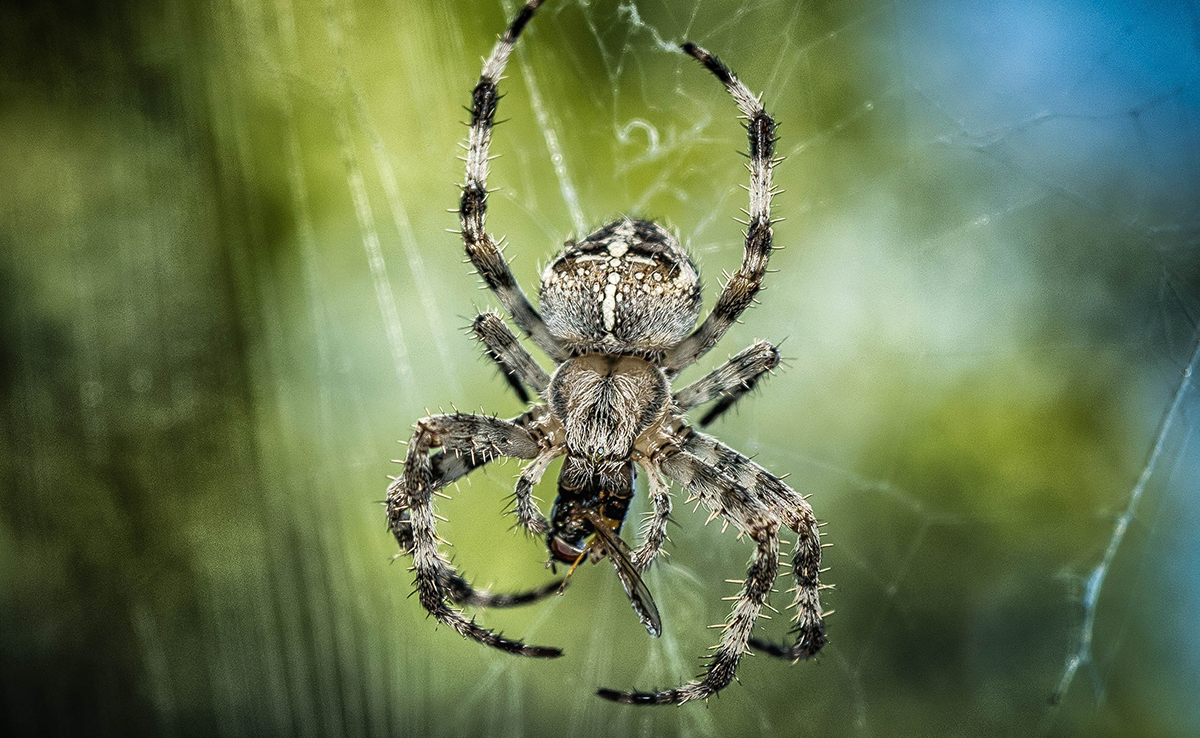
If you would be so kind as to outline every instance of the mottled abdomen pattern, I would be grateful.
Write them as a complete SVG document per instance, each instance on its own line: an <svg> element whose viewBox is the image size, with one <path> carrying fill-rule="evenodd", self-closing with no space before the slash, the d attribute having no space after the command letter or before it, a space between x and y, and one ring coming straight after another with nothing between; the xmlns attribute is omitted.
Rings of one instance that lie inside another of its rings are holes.
<svg viewBox="0 0 1200 738"><path fill-rule="evenodd" d="M543 272L540 294L540 308L550 332L567 344L575 355L593 352L655 354L670 348L688 335L697 320L702 303L698 272L691 260L675 238L656 223L627 219L607 224L576 244L569 242L563 251Z"/></svg>

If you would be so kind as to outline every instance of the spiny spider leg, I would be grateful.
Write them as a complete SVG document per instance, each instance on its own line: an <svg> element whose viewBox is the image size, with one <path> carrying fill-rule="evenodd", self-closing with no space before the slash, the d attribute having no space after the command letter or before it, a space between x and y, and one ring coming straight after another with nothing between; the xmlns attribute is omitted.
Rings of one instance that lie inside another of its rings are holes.
<svg viewBox="0 0 1200 738"><path fill-rule="evenodd" d="M499 97L497 86L512 50L520 34L543 0L528 0L495 45L483 67L480 79L473 91L470 128L467 144L466 170L459 210L464 244L470 260L485 283L495 294L520 329L557 362L566 358L566 353L559 340L550 333L543 320L514 279L508 264L497 245L485 230L487 202L487 180L489 169L489 148Z"/></svg>
<svg viewBox="0 0 1200 738"><path fill-rule="evenodd" d="M453 483L493 459L480 456L461 455L441 449L432 455L430 461L436 489L440 489ZM543 417L547 409L545 405L538 405L515 417L508 419L508 422L526 430ZM397 479L392 486L399 483Z"/></svg>
<svg viewBox="0 0 1200 738"><path fill-rule="evenodd" d="M530 646L518 640L508 639L478 625L447 605L455 587L455 569L440 552L432 503L432 495L443 481L435 476L432 448L439 447L448 452L485 463L501 456L530 459L538 455L539 445L532 435L518 424L486 416L457 414L427 417L419 421L408 451L403 475L389 487L387 502L390 526L397 540L413 556L416 590L423 607L440 622L453 628L465 637L513 654L538 657L556 657L562 655L558 648Z"/></svg>
<svg viewBox="0 0 1200 738"><path fill-rule="evenodd" d="M483 589L476 589L452 567L442 575L451 583L448 598L453 604L474 607L513 607L530 604L557 592L563 581L555 580L535 589L509 594L488 592ZM461 456L443 449L430 457L435 490L445 487L486 464L492 458L480 455ZM398 519L391 526L402 551L412 557L413 549L413 529L408 510L401 510ZM540 416L545 407L537 407L511 420L512 424L525 428ZM403 484L398 479L394 484Z"/></svg>
<svg viewBox="0 0 1200 738"><path fill-rule="evenodd" d="M632 561L638 571L645 571L658 555L667 539L667 526L670 521L671 501L669 486L657 467L650 463L641 463L642 468L646 470L649 489L649 495L652 511L643 528L641 545L633 552Z"/></svg>
<svg viewBox="0 0 1200 738"><path fill-rule="evenodd" d="M550 463L565 452L564 447L550 447L543 451L524 469L517 482L514 493L514 512L518 519L518 523L528 534L543 534L549 529L549 525L538 509L532 495L532 490L540 481Z"/></svg>
<svg viewBox="0 0 1200 738"><path fill-rule="evenodd" d="M748 220L745 235L745 248L742 266L726 283L715 305L700 327L671 350L661 366L669 372L676 373L697 360L713 347L744 310L751 304L761 287L772 248L772 222L770 218L770 203L774 192L771 178L774 165L775 122L762 106L758 98L715 56L692 43L684 43L681 49L700 62L726 86L746 120L749 140L749 161L747 165L750 175Z"/></svg>
<svg viewBox="0 0 1200 738"><path fill-rule="evenodd" d="M796 637L792 644L779 644L756 638L751 638L750 645L767 654L794 662L810 658L818 653L827 642L819 599L820 586L818 579L820 552L820 545L812 546L809 538L802 536L796 543L792 560L795 595L790 607L796 611L793 621L794 625L788 632Z"/></svg>
<svg viewBox="0 0 1200 738"><path fill-rule="evenodd" d="M821 563L821 547L818 523L807 500L762 467L730 447L703 433L695 432L682 444L684 449L710 464L719 472L746 488L764 504L778 514L783 524L798 534L792 560L794 584L794 599L790 606L797 614L793 617L795 641L791 646L773 644L755 639L751 644L767 653L794 661L814 656L826 643L819 593L822 588L819 579Z"/></svg>
<svg viewBox="0 0 1200 738"><path fill-rule="evenodd" d="M556 579L531 590L514 593L496 593L475 588L458 572L452 568L443 574L449 583L447 598L451 603L479 608L508 608L533 603L559 591L563 579ZM403 552L411 556L413 551L410 517L407 509L399 512L399 522L393 523L393 531Z"/></svg>
<svg viewBox="0 0 1200 738"><path fill-rule="evenodd" d="M714 400L720 400L700 420L700 426L707 426L753 389L765 374L779 364L779 350L768 342L760 341L734 356L704 377L688 385L674 394L674 402L682 412Z"/></svg>
<svg viewBox="0 0 1200 738"><path fill-rule="evenodd" d="M449 582L449 592L447 598L452 603L479 608L504 608L530 604L559 591L562 585L562 579L557 579L534 589L515 593L496 593L475 588L456 570L452 569L444 574ZM399 522L392 525L401 548L405 553L411 556L413 549L409 511L404 510L400 512Z"/></svg>
<svg viewBox="0 0 1200 738"><path fill-rule="evenodd" d="M559 591L562 583L561 579L555 580L532 590L510 594L496 593L472 588L461 576L455 575L451 580L449 600L457 604L480 608L501 608L514 607L533 603Z"/></svg>
<svg viewBox="0 0 1200 738"><path fill-rule="evenodd" d="M752 628L765 604L777 576L779 551L779 519L747 490L696 456L685 451L676 451L659 462L667 476L682 484L716 513L721 514L756 544L743 585L728 621L721 626L723 631L721 642L714 649L703 677L676 689L653 692L623 692L602 688L597 694L607 699L628 704L679 704L712 696L728 685L733 680L741 656L747 652Z"/></svg>
<svg viewBox="0 0 1200 738"><path fill-rule="evenodd" d="M525 390L526 384L539 395L543 395L549 383L549 377L523 347L497 314L493 312L482 312L473 321L472 331L484 346L487 354L501 369L507 381L523 403L529 403L529 397Z"/></svg>
<svg viewBox="0 0 1200 738"><path fill-rule="evenodd" d="M774 511L779 515L784 525L802 535L811 535L819 548L816 519L806 499L775 476L749 458L709 435L687 428L681 447L710 465L718 472L745 488L760 502Z"/></svg>
<svg viewBox="0 0 1200 738"><path fill-rule="evenodd" d="M775 122L748 88L717 57L692 43L684 43L681 48L707 68L725 85L745 117L750 139L750 161L745 165L750 171L750 210L745 232L745 250L741 268L731 276L712 310L697 329L671 350L664 362L667 371L678 372L708 352L754 299L767 272L767 261L772 250L772 222L770 218L770 200L775 192L769 178L775 163Z"/></svg>
<svg viewBox="0 0 1200 738"><path fill-rule="evenodd" d="M494 459L481 455L461 455L452 451L448 453L445 449L441 449L430 456L430 462L435 490L444 488ZM544 416L546 409L545 405L538 405L506 421L526 430ZM402 484L398 478L389 488ZM412 547L402 543L402 547L407 551Z"/></svg>

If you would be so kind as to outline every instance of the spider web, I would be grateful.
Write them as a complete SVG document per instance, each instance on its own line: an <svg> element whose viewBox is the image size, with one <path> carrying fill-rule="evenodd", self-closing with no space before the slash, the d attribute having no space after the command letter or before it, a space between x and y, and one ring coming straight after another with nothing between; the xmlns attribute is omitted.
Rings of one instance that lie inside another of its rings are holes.
<svg viewBox="0 0 1200 738"><path fill-rule="evenodd" d="M13 187L0 197L6 397L0 466L14 491L0 507L5 719L24 731L234 735L721 735L1200 734L1191 694L1199 680L1200 456L1194 435L1199 355L1200 7L1190 2L1150 10L1133 3L628 0L548 0L512 56L495 140L489 230L509 237L506 255L528 293L556 245L622 215L650 217L678 229L707 278L706 305L740 262L744 138L728 95L676 46L689 39L721 55L781 121L777 243L762 300L684 382L759 338L781 341L786 366L711 430L811 497L826 530L831 642L812 664L746 657L735 683L707 708L633 710L594 698L596 687L670 687L696 674L749 550L677 501L669 560L646 576L665 619L662 638L648 640L609 570L584 566L565 595L525 609L481 613L481 623L567 652L555 662L523 661L464 642L422 616L379 509L390 445L429 407L516 414L521 408L461 329L494 299L475 287L454 234L463 102L514 2L224 0L184 10L131 1L104 13L6 10L3 131L21 155L0 165ZM474 476L438 508L456 561L476 583L515 591L546 580L544 545L515 534L501 512L518 466L502 463ZM785 638L787 594L756 633ZM557 464L539 491L549 506Z"/></svg>

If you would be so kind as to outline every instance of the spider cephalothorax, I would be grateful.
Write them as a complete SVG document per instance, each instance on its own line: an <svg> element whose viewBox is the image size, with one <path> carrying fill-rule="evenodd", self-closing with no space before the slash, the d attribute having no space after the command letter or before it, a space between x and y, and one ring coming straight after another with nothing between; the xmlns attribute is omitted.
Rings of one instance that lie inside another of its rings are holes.
<svg viewBox="0 0 1200 738"><path fill-rule="evenodd" d="M819 600L821 548L816 520L806 500L751 459L688 425L684 413L705 403L715 403L699 423L704 427L752 389L780 361L776 347L759 341L700 379L673 392L673 378L709 351L753 300L761 285L773 245L770 214L775 123L756 98L715 56L690 43L680 47L724 83L748 123L750 195L743 265L726 283L713 309L697 328L701 297L698 271L675 237L653 222L621 218L577 242L569 241L542 273L538 313L516 283L503 256L484 228L490 139L498 100L497 84L517 38L543 1L528 0L494 48L474 89L465 181L459 210L465 247L472 264L521 330L556 363L551 376L527 353L497 313L478 315L472 330L524 402L531 388L541 400L512 420L469 414L435 415L419 420L401 473L388 488L388 523L403 551L412 555L418 596L428 612L466 637L517 655L559 657L560 649L526 645L479 626L453 606L498 607L530 603L562 588L560 580L530 592L508 595L475 590L440 552L432 500L437 491L499 456L529 460L515 484L513 512L524 530L545 536L552 564L610 559L637 615L653 637L662 632L658 610L640 575L662 550L671 509L670 479L752 541L755 554L703 678L670 690L643 693L599 690L602 697L632 704L672 704L707 698L728 685L749 646L793 661L815 654L826 642ZM796 639L790 646L751 639L751 632L778 574L780 531L784 526L798 534L792 558ZM620 537L639 469L646 473L652 511L636 551ZM542 515L531 492L552 461L564 456L550 520Z"/></svg>

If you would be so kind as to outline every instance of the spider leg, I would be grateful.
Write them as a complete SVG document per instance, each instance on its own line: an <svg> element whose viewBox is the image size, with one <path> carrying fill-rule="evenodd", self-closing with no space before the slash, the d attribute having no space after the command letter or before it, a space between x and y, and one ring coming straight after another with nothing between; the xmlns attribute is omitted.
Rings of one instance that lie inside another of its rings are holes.
<svg viewBox="0 0 1200 738"><path fill-rule="evenodd" d="M685 451L678 451L659 462L667 476L684 485L716 513L722 514L756 544L744 582L728 620L720 626L724 633L710 658L705 675L676 689L653 692L623 692L603 688L597 693L603 698L629 704L679 704L712 696L732 682L742 655L748 651L751 631L768 597L777 576L779 551L779 520L747 490L696 456Z"/></svg>
<svg viewBox="0 0 1200 738"><path fill-rule="evenodd" d="M770 203L775 190L772 185L772 170L777 161L774 155L775 123L756 96L714 55L692 43L684 43L681 48L701 63L725 85L746 120L749 139L749 160L747 167L750 173L748 221L745 235L743 264L725 285L711 312L695 331L672 349L663 363L664 369L676 373L697 360L713 347L740 315L754 300L766 272L773 239Z"/></svg>
<svg viewBox="0 0 1200 738"><path fill-rule="evenodd" d="M452 570L446 574L449 585L447 600L456 604L480 608L503 608L519 606L533 603L560 590L563 579L556 579L546 584L528 591L513 593L496 593L475 588L457 571ZM413 551L410 516L406 509L400 512L399 522L395 526L397 539L405 553L411 555Z"/></svg>
<svg viewBox="0 0 1200 738"><path fill-rule="evenodd" d="M435 489L440 489L454 482L492 460L494 458L471 454L463 455L454 452L446 453L446 449L440 449L430 457L432 474L435 481ZM543 405L538 405L506 421L522 429L527 430L544 417L547 408Z"/></svg>
<svg viewBox="0 0 1200 738"><path fill-rule="evenodd" d="M642 531L642 543L633 553L631 559L636 568L640 571L646 570L660 552L667 539L667 526L670 520L671 500L668 484L657 467L649 463L641 464L646 471L649 484L649 496L652 507L652 511Z"/></svg>
<svg viewBox="0 0 1200 738"><path fill-rule="evenodd" d="M430 466L435 490L444 488L494 459L493 457L482 454L461 453L456 449L449 452L444 448L430 455ZM547 409L543 404L532 408L520 415L506 421L522 429L526 430L542 417ZM389 489L403 484L402 478L394 481ZM402 540L401 545L405 551L411 550L411 544L405 544Z"/></svg>
<svg viewBox="0 0 1200 738"><path fill-rule="evenodd" d="M416 590L423 607L440 622L449 626L465 637L513 654L540 657L560 657L560 649L527 645L518 640L508 639L478 625L447 605L459 589L458 596L467 599L461 590L465 583L440 551L432 502L433 493L446 483L447 469L466 469L466 465L452 467L442 463L440 473L430 449L437 447L459 456L469 457L476 466L502 456L530 459L537 456L540 447L534 437L517 423L481 415L454 414L428 417L419 421L408 451L403 475L389 486L387 502L389 525L402 549L412 556Z"/></svg>
<svg viewBox="0 0 1200 738"><path fill-rule="evenodd" d="M455 575L451 580L449 600L457 604L480 608L503 608L519 606L533 603L559 591L562 583L561 579L553 581L534 589L523 592L509 594L497 593L474 589L461 576Z"/></svg>
<svg viewBox="0 0 1200 738"><path fill-rule="evenodd" d="M517 517L519 525L530 534L543 534L549 529L549 525L538 509L532 494L532 489L541 479L552 460L566 452L563 447L550 447L541 453L524 469L517 482L514 493L514 513Z"/></svg>
<svg viewBox="0 0 1200 738"><path fill-rule="evenodd" d="M517 326L531 338L536 345L558 362L567 357L559 341L550 333L543 320L514 279L508 264L499 248L485 229L487 202L487 179L489 171L489 149L499 98L497 87L511 52L520 34L544 0L528 0L496 43L482 70L481 76L472 94L471 119L467 145L466 170L459 210L465 249L475 269L512 317Z"/></svg>
<svg viewBox="0 0 1200 738"><path fill-rule="evenodd" d="M526 384L541 396L549 385L549 377L523 347L497 314L493 312L482 312L473 321L472 331L484 346L487 354L501 369L507 381L523 403L529 403L529 397L525 389Z"/></svg>
<svg viewBox="0 0 1200 738"><path fill-rule="evenodd" d="M793 617L795 640L792 645L778 645L754 639L752 645L768 654L795 661L813 656L825 645L826 639L819 595L822 586L819 580L821 561L821 547L818 523L807 500L755 462L712 437L698 432L694 432L683 444L684 449L710 464L719 472L746 488L777 514L785 525L799 535L792 555L794 598L790 606L797 614Z"/></svg>
<svg viewBox="0 0 1200 738"><path fill-rule="evenodd" d="M707 426L730 408L740 399L755 388L758 382L779 363L779 353L777 348L768 342L760 341L734 356L704 377L688 385L674 394L674 402L682 412L714 400L719 400L700 420L700 426Z"/></svg>

